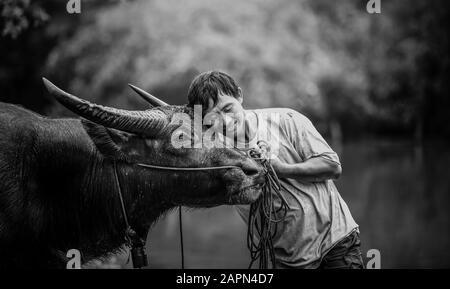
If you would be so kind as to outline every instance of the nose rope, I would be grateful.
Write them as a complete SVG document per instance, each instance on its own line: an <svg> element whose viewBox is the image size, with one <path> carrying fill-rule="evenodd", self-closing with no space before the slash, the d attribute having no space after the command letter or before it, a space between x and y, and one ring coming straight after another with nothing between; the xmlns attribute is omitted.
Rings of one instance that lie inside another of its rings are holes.
<svg viewBox="0 0 450 289"><path fill-rule="evenodd" d="M258 148L241 149L235 148L235 150L249 157L258 162L263 166L263 170L266 177L261 196L253 203L250 206L247 235L247 246L250 252L251 260L248 269L252 267L255 261L259 260L259 269L267 269L270 260L273 268L276 268L276 263L273 243L272 239L276 236L277 230L277 224L285 219L289 206L281 191L282 186L270 162L270 148L265 141L258 141ZM118 177L116 164L114 162L114 171L122 208L122 213L125 220L127 241L132 250L133 267L140 268L148 265L143 240L138 237L128 223L127 214L123 200ZM141 163L137 163L137 165L145 168L176 171L199 171L229 169L242 169L242 167L231 165L203 167L175 167L154 165ZM184 270L184 254L181 206L179 208L180 238L182 265ZM280 206L276 209L275 202L276 197L280 202Z"/></svg>
<svg viewBox="0 0 450 289"><path fill-rule="evenodd" d="M139 163L136 165L143 167L155 169L165 170L180 171L200 171L209 170L230 169L234 169L232 168L242 169L241 167L232 165L219 166L203 167L176 167L162 166Z"/></svg>

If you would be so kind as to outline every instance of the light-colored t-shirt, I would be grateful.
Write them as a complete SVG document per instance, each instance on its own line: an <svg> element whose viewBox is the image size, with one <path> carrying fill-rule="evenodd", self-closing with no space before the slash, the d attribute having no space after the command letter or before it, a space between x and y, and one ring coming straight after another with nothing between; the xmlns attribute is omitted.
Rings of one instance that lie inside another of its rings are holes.
<svg viewBox="0 0 450 289"><path fill-rule="evenodd" d="M311 183L289 178L280 179L284 188L282 192L290 207L283 222L278 224L277 234L273 240L275 253L278 268L315 268L319 266L321 259L333 246L358 228L345 202L341 197L333 181L329 180ZM251 118L250 127L256 128L256 137L250 141L250 147L254 147L257 140L264 140L269 143L271 150L281 161L292 164L303 162L314 157L323 157L339 163L338 155L334 152L316 129L308 118L295 110L284 108L272 108L268 109L247 110L246 113L253 113L257 116ZM250 205L237 205L235 208L247 224ZM280 206L280 200L275 199L276 206Z"/></svg>

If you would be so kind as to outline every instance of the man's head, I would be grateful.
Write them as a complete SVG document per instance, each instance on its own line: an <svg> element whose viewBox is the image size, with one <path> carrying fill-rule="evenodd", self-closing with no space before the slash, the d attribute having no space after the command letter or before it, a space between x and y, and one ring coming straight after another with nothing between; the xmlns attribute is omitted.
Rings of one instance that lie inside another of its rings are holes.
<svg viewBox="0 0 450 289"><path fill-rule="evenodd" d="M244 114L244 110L242 106L243 98L242 91L233 78L224 72L215 70L213 71L204 72L195 77L190 86L188 92L188 105L192 107L195 105L202 105L202 113L205 119L215 119L209 116L213 115L221 117L223 127L223 131L235 130L237 135L241 135L244 131L245 123Z"/></svg>

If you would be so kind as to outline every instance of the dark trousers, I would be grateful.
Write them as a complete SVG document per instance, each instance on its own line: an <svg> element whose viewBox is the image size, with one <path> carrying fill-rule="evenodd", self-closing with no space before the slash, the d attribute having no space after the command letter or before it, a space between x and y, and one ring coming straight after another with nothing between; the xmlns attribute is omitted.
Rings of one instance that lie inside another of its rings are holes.
<svg viewBox="0 0 450 289"><path fill-rule="evenodd" d="M355 231L337 244L323 257L319 267L319 269L363 269L365 268L360 247L361 241L360 243L359 233Z"/></svg>

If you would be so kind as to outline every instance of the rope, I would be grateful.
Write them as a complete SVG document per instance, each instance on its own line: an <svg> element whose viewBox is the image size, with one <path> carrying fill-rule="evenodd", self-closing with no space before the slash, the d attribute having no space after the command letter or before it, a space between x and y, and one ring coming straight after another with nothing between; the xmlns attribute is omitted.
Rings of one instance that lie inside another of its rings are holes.
<svg viewBox="0 0 450 289"><path fill-rule="evenodd" d="M136 165L143 167L155 169L165 170L182 171L197 171L212 170L227 169L231 169L236 168L241 169L241 167L230 165L221 166L203 167L171 167L154 165L139 163Z"/></svg>
<svg viewBox="0 0 450 289"><path fill-rule="evenodd" d="M260 149L254 149L237 150L242 152L246 151L247 155L262 164L266 178L265 184L260 198L250 206L247 236L247 245L250 251L251 261L249 265L249 270L259 258L259 269L267 269L270 260L273 268L276 268L276 263L274 249L272 240L275 236L277 231L277 224L282 221L286 216L289 205L281 193L282 186L271 164L268 156L270 152L270 148L267 143L259 140L258 145ZM135 232L131 228L128 222L126 210L121 191L119 177L118 179L116 163L114 161L114 172L119 194L123 216L125 221L127 242L132 244L132 257L134 266L138 268L147 266L147 257L145 253L145 242L140 238L135 242L133 237L137 237ZM161 166L139 163L138 166L154 169L181 171L196 171L241 168L234 165L205 167L173 167ZM182 267L184 270L184 253L181 205L179 211L180 236ZM279 198L281 202L281 206L275 209L275 197Z"/></svg>
<svg viewBox="0 0 450 289"><path fill-rule="evenodd" d="M180 237L181 255L181 261L182 269L185 269L184 254L183 230L182 227L182 208L183 207L179 206L179 221Z"/></svg>
<svg viewBox="0 0 450 289"><path fill-rule="evenodd" d="M267 269L270 260L272 264L272 268L276 268L275 254L272 240L275 236L277 232L277 224L285 219L289 206L287 202L281 193L281 185L268 157L271 148L264 142L261 141L257 143L261 150L251 149L248 152L249 156L261 163L264 168L266 178L261 197L255 202L250 205L247 235L247 246L250 252L251 260L248 268L250 269L259 258L259 269ZM281 204L279 208L275 208L275 198L279 198Z"/></svg>
<svg viewBox="0 0 450 289"><path fill-rule="evenodd" d="M241 169L240 167L231 165L220 166L202 167L177 167L161 166L149 164L139 163L136 165L143 167L151 169L167 170L176 171L202 171L209 170L232 169ZM184 247L183 235L182 222L182 213L181 206L179 206L179 222L180 236L181 258L181 265L183 270L185 268ZM121 201L122 206L122 210L125 220L127 228L129 228L128 221L126 217L126 212L122 197L120 190L120 184L119 186L119 194ZM115 172L116 179L118 183L117 171ZM145 259L146 261L146 254ZM115 166L115 162L114 165Z"/></svg>
<svg viewBox="0 0 450 289"><path fill-rule="evenodd" d="M255 202L251 204L250 208L247 235L247 245L250 252L251 260L249 270L259 258L259 269L267 269L270 260L273 268L276 268L276 263L274 249L272 240L275 236L277 231L277 224L285 219L289 206L281 191L282 186L270 162L269 154L271 149L265 141L258 141L259 149L235 149L243 153L262 164L266 178L265 184L262 189L261 197ZM139 164L139 166L155 169L183 171L191 171L212 170L241 168L236 166L220 166L195 168L189 167L169 167L145 164ZM184 249L181 206L179 206L179 218L180 240L182 269L185 269L184 256ZM275 198L280 198L281 204L280 208L275 208Z"/></svg>
<svg viewBox="0 0 450 289"><path fill-rule="evenodd" d="M113 164L114 168L114 173L116 185L117 186L120 203L121 205L122 215L124 219L126 229L125 230L126 234L125 235L126 240L128 245L131 247L131 243L132 243L130 234L131 226L129 225L127 213L125 206L123 197L121 189L120 183L117 172L117 166L115 160Z"/></svg>
<svg viewBox="0 0 450 289"><path fill-rule="evenodd" d="M118 193L121 205L122 214L124 219L125 225L125 239L128 247L130 247L131 259L133 263L133 268L142 268L148 266L148 261L147 256L145 250L145 241L137 235L135 231L131 227L129 223L126 209L121 188L120 182L117 171L117 166L115 160L113 164L114 168L114 174L116 185L118 189ZM130 254L129 254L127 262L128 263L130 258Z"/></svg>

